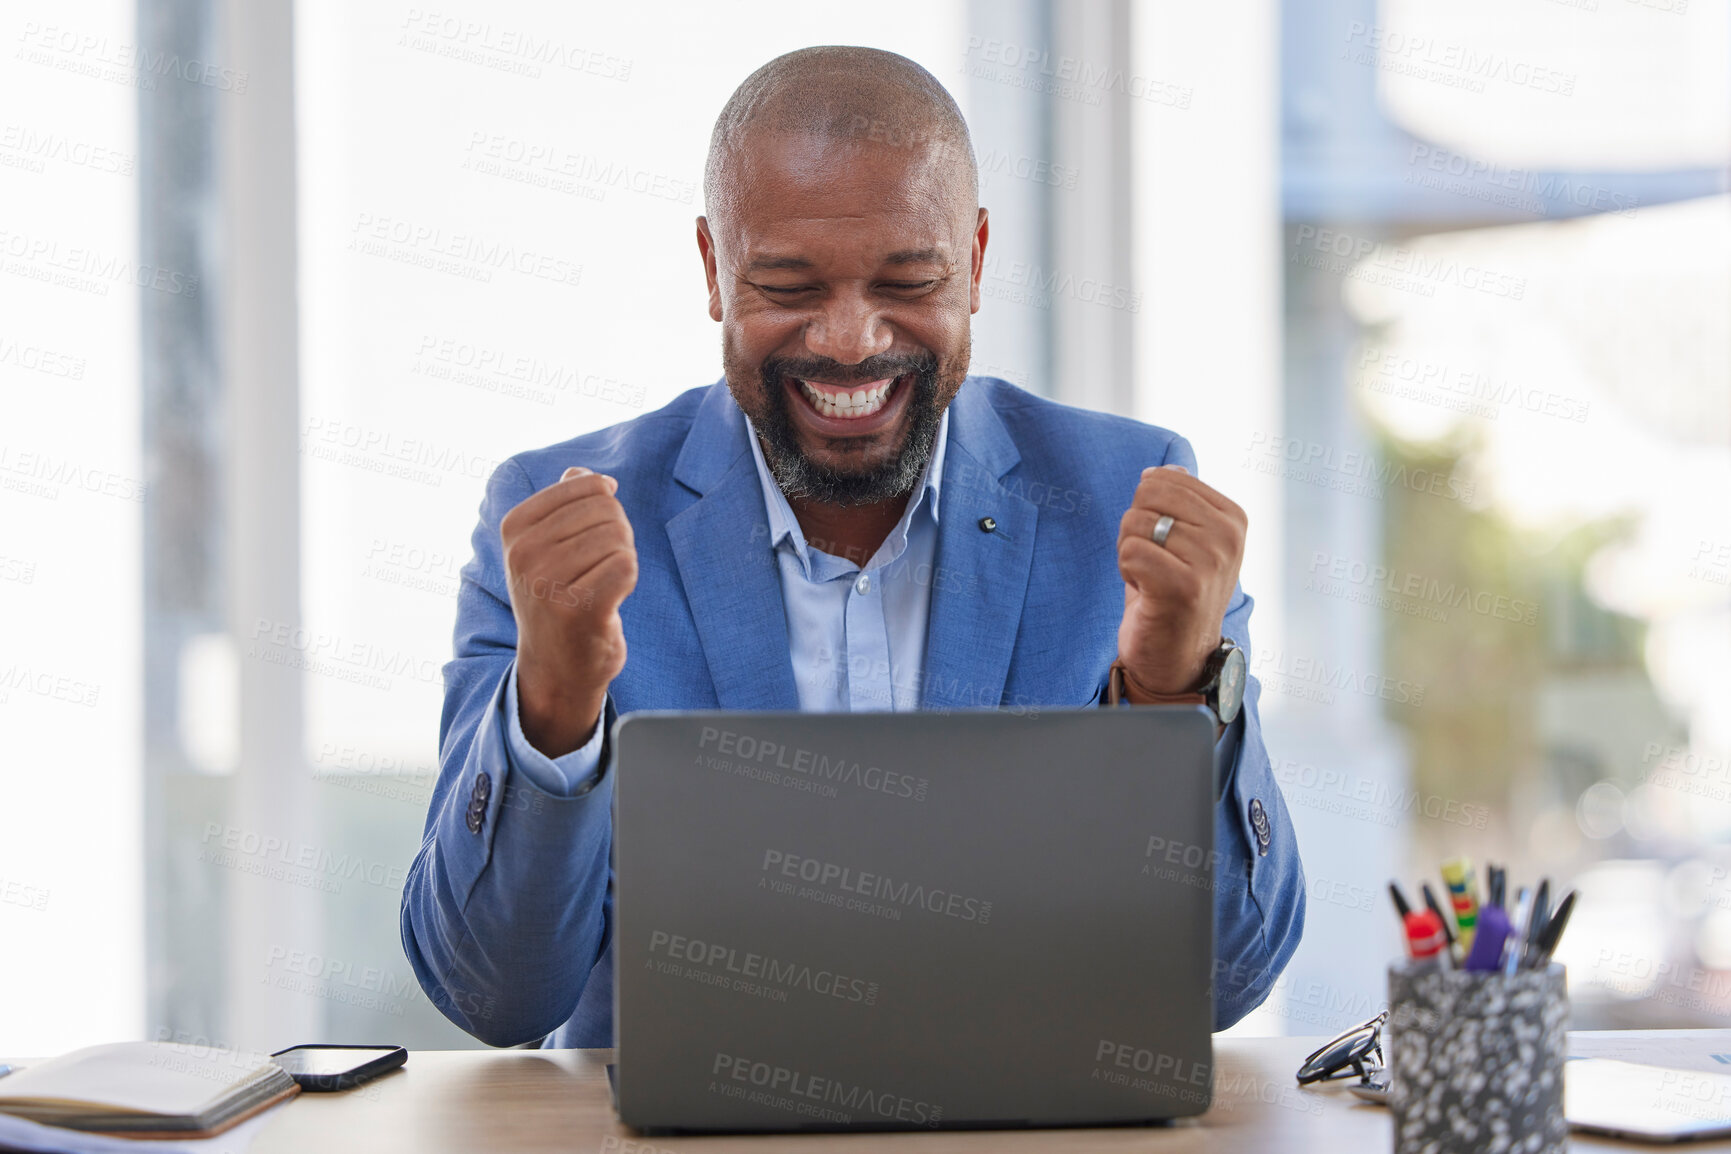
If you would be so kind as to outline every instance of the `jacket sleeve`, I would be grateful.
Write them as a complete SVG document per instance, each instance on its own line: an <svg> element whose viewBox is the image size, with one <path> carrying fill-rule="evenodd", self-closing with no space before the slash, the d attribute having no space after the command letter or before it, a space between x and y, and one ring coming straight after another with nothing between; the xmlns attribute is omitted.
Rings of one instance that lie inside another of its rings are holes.
<svg viewBox="0 0 1731 1154"><path fill-rule="evenodd" d="M1215 772L1214 921L1215 949L1213 980L1215 1030L1225 1030L1263 1002L1298 945L1302 933L1306 904L1305 881L1291 820L1264 744L1258 709L1260 684L1249 676L1240 714L1217 742ZM1252 655L1248 624L1254 602L1237 587L1222 622L1222 634L1243 648L1248 663ZM1163 463L1182 464L1194 475L1198 472L1193 451L1184 438L1173 438ZM1102 682L1096 700L1104 702L1106 687Z"/></svg>
<svg viewBox="0 0 1731 1154"><path fill-rule="evenodd" d="M506 586L499 526L504 514L534 491L529 478L515 461L506 461L490 478L473 539L474 556L462 571L453 660L445 665L439 772L425 824L423 843L407 875L401 907L401 936L409 963L432 1003L458 1026L489 1045L518 1045L547 1035L572 1014L609 930L612 775L607 764L615 709L610 695L603 712L599 775L579 781L571 794L548 792L513 765L505 693L514 671L516 631Z"/></svg>
<svg viewBox="0 0 1731 1154"><path fill-rule="evenodd" d="M1222 796L1215 806L1215 958L1213 980L1216 1031L1228 1028L1262 1003L1299 944L1305 916L1305 880L1291 820L1264 746L1257 709L1260 684L1250 678L1238 724L1243 727ZM1226 634L1248 650L1247 638L1228 613ZM1248 617L1251 600L1240 593L1234 601Z"/></svg>

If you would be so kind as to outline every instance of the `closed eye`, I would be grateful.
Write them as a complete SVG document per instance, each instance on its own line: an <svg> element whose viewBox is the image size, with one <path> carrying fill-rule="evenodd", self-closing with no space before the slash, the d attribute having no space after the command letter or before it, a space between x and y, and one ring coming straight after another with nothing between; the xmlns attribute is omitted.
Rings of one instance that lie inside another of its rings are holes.
<svg viewBox="0 0 1731 1154"><path fill-rule="evenodd" d="M879 291L900 298L910 299L930 293L942 282L942 277L915 282L880 282Z"/></svg>
<svg viewBox="0 0 1731 1154"><path fill-rule="evenodd" d="M902 294L916 294L930 291L941 283L942 278L933 278L925 280L912 282L880 282L878 286L880 291ZM787 299L817 291L817 286L807 285L788 286L780 285L754 284L758 289L766 294L783 299Z"/></svg>

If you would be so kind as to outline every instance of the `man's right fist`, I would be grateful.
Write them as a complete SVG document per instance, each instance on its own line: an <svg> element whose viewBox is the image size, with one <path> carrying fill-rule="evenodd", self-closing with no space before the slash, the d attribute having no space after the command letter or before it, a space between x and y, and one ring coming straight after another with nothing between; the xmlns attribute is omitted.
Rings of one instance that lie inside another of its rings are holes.
<svg viewBox="0 0 1731 1154"><path fill-rule="evenodd" d="M638 571L633 529L616 494L617 481L582 467L572 467L556 483L528 497L504 516L500 528L509 593L517 629L517 684L520 724L531 745L552 759L578 749L591 735L603 708L608 685L625 666L627 652L619 606L635 587Z"/></svg>

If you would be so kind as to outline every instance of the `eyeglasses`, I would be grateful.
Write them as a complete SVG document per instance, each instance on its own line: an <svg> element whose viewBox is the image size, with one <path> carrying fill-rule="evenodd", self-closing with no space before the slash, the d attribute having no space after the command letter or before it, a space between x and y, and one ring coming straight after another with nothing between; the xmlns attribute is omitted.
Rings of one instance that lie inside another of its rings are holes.
<svg viewBox="0 0 1731 1154"><path fill-rule="evenodd" d="M1355 1072L1364 1084L1372 1083L1372 1074L1380 1071L1384 1063L1381 1041L1381 1029L1389 1017L1386 1010L1365 1023L1343 1033L1325 1044L1309 1056L1297 1072L1298 1083L1302 1085L1331 1080Z"/></svg>

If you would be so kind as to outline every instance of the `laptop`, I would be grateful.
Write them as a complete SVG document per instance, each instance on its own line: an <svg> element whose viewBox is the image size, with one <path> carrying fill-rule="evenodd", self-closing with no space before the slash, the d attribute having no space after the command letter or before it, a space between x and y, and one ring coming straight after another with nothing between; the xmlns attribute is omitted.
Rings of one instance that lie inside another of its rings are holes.
<svg viewBox="0 0 1731 1154"><path fill-rule="evenodd" d="M622 1121L644 1132L1000 1128L1138 1124L1197 1114L1209 1107L1212 1064L1213 724L1204 709L1178 706L941 713L631 712L615 722L615 1093Z"/></svg>

